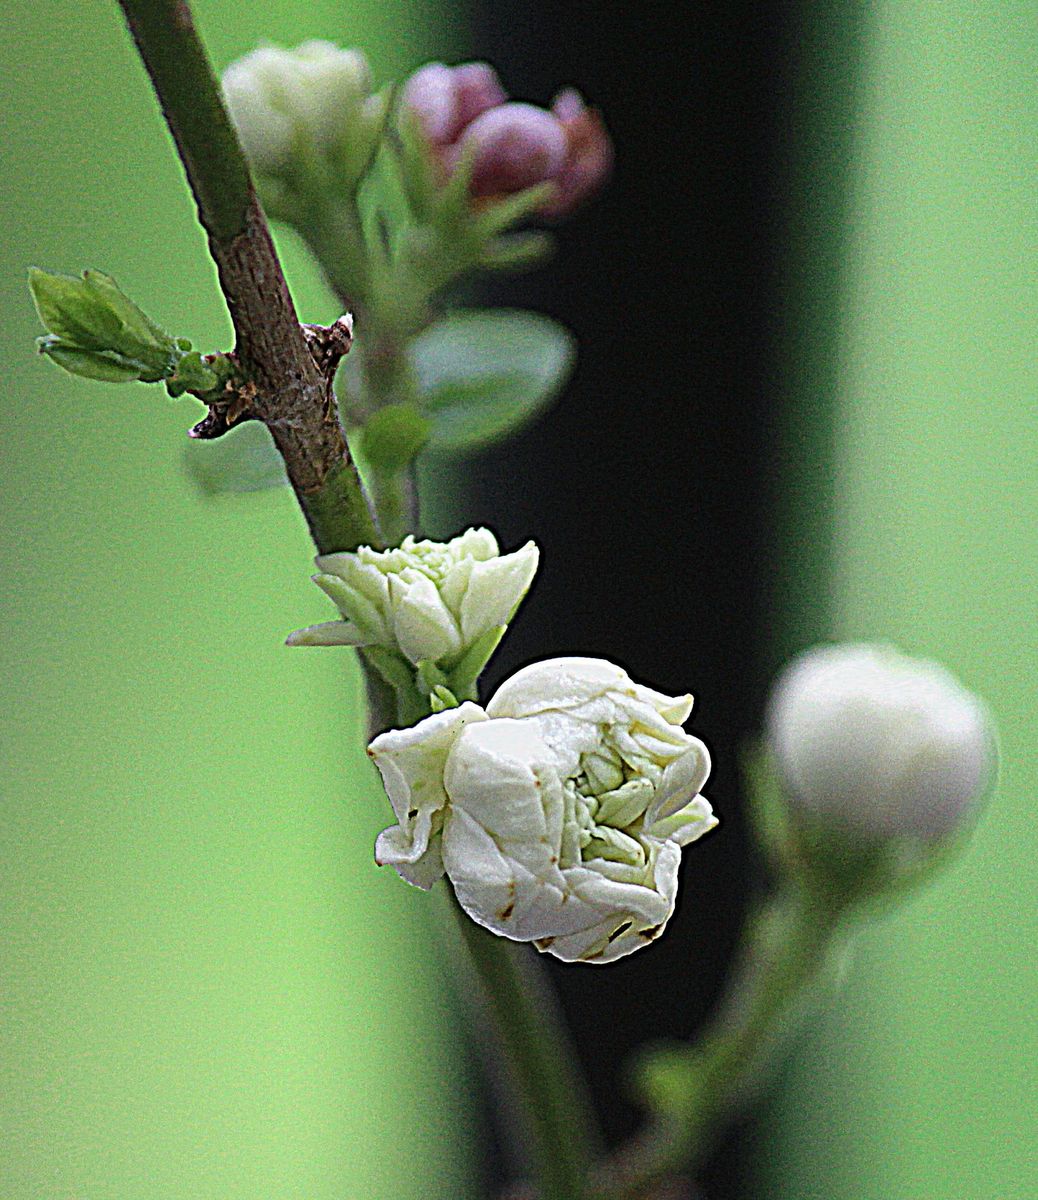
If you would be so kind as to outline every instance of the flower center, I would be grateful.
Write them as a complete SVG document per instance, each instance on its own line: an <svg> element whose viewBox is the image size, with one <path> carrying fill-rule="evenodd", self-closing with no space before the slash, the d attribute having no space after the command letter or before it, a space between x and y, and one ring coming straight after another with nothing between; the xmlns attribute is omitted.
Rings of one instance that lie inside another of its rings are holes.
<svg viewBox="0 0 1038 1200"><path fill-rule="evenodd" d="M582 756L577 774L566 781L564 787L572 819L566 823L576 836L571 848L573 862L599 859L643 869L647 861L646 849L639 836L645 812L655 792L655 781L647 773L626 762L615 749L603 746Z"/></svg>

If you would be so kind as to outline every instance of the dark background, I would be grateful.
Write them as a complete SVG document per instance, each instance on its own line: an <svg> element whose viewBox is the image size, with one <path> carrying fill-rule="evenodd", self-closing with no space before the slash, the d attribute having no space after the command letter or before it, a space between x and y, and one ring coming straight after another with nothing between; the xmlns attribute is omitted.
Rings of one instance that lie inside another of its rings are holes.
<svg viewBox="0 0 1038 1200"><path fill-rule="evenodd" d="M687 1037L711 1008L737 935L755 868L743 826L737 762L732 751L756 729L773 644L766 627L775 526L773 491L781 366L777 347L780 211L788 182L783 135L792 101L789 45L794 35L780 5L687 6L680 29L670 7L565 5L545 2L474 5L473 54L495 63L511 93L547 103L558 86L572 83L606 114L619 152L616 174L607 192L564 228L553 268L487 289L491 299L546 310L573 328L581 351L575 377L558 407L517 440L468 464L464 510L491 524L507 547L519 544L534 529L544 557L536 588L491 669L492 684L532 658L577 652L617 660L637 679L674 694L691 690L697 699L691 726L716 752L708 794L723 823L724 837L709 837L686 854L677 913L662 949L599 973L548 962L574 1030L610 1139L631 1131L637 1112L615 1072L650 1028L661 1037ZM705 1182L712 1197L734 1196L740 1171L738 1135L725 1141Z"/></svg>

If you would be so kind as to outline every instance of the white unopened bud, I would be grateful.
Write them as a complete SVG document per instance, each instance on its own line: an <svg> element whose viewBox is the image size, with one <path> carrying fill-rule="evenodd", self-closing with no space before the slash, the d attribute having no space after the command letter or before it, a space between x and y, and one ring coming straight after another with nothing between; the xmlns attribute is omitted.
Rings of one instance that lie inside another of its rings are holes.
<svg viewBox="0 0 1038 1200"><path fill-rule="evenodd" d="M912 659L885 645L847 644L820 647L802 654L783 670L775 685L767 713L767 739L791 807L808 817L827 822L870 843L908 836L931 844L951 834L987 789L993 775L995 759L993 727L985 705L938 663Z"/></svg>
<svg viewBox="0 0 1038 1200"><path fill-rule="evenodd" d="M386 97L372 96L370 74L364 54L354 49L340 49L328 41L311 40L292 50L263 46L230 65L223 75L223 89L227 106L253 169L293 191L329 185L341 188L352 186L370 159L385 117ZM329 171L313 173L313 160L322 160Z"/></svg>

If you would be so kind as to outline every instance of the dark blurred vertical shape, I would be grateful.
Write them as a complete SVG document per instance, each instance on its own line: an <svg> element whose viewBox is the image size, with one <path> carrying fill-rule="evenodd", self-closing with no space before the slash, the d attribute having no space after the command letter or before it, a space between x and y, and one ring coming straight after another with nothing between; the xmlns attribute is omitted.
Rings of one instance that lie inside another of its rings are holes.
<svg viewBox="0 0 1038 1200"><path fill-rule="evenodd" d="M688 1036L710 1010L738 931L754 866L741 814L736 753L756 725L769 670L778 651L821 631L776 617L777 601L817 605L826 556L830 479L825 416L829 390L825 315L832 300L847 111L812 110L809 125L824 127L816 159L804 155L795 81L801 50L797 8L771 3L682 8L499 2L472 5L474 54L495 62L513 95L546 103L560 85L573 83L603 109L617 145L617 174L607 194L562 230L560 254L550 270L488 288L490 299L538 308L566 321L580 340L580 366L562 404L519 440L470 463L456 503L459 518L489 522L509 547L533 535L545 550L541 578L492 671L492 683L531 658L577 653L607 656L658 688L697 695L692 728L708 740L717 760L708 792L723 821L721 831L687 852L679 911L668 936L652 951L607 969L551 966L612 1139L632 1129L636 1114L617 1075L619 1066L646 1035ZM740 1194L740 1163L733 1138L720 1151L705 1182L712 1200ZM809 495L799 505L777 504L783 472L808 458ZM831 70L849 70L852 21L834 14ZM776 543L805 514L812 528L786 560ZM802 392L813 397L809 419L787 419L781 408ZM805 623L821 623L823 607L814 607Z"/></svg>

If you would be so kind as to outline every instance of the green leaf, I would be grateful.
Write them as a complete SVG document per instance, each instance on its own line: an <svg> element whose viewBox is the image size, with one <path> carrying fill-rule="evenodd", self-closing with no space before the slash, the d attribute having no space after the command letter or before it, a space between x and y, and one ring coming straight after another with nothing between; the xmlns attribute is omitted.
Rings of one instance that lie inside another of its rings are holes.
<svg viewBox="0 0 1038 1200"><path fill-rule="evenodd" d="M219 438L212 440L193 440L184 448L183 465L201 493L210 497L222 494L260 491L288 484L283 462L265 426L259 421L246 421Z"/></svg>
<svg viewBox="0 0 1038 1200"><path fill-rule="evenodd" d="M428 440L432 426L430 419L421 413L414 404L393 404L376 411L360 431L360 452L364 460L375 472L396 474L406 469Z"/></svg>
<svg viewBox="0 0 1038 1200"><path fill-rule="evenodd" d="M456 310L424 332L413 344L414 364L420 388L420 407L431 422L429 449L449 452L470 451L500 439L528 423L551 402L564 385L575 360L575 343L567 330L546 316L522 310Z"/></svg>
<svg viewBox="0 0 1038 1200"><path fill-rule="evenodd" d="M67 343L52 335L37 339L38 350L71 374L90 379L106 382L132 382L140 379L142 371L148 370L143 364L106 352L85 350Z"/></svg>

